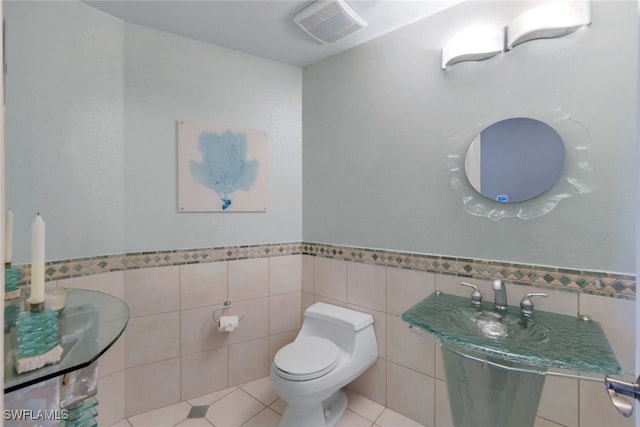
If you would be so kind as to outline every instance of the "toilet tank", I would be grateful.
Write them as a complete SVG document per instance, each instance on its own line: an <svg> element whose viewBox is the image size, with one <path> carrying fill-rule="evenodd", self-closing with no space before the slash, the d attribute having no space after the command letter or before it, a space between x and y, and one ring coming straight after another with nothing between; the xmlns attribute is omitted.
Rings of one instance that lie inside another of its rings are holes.
<svg viewBox="0 0 640 427"><path fill-rule="evenodd" d="M355 347L356 339L368 328L373 328L373 317L369 314L364 313L329 304L319 302L314 304L305 310L302 327L297 337L306 336L319 336L330 340L347 352L351 353Z"/></svg>
<svg viewBox="0 0 640 427"><path fill-rule="evenodd" d="M312 318L327 322L356 332L373 323L373 317L369 314L363 313L349 309L329 304L318 302L309 307L305 311L304 318Z"/></svg>

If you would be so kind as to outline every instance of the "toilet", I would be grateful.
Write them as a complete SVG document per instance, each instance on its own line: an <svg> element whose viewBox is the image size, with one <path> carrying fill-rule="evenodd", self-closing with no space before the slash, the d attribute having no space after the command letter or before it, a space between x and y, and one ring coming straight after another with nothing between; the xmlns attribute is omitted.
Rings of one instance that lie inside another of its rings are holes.
<svg viewBox="0 0 640 427"><path fill-rule="evenodd" d="M360 375L376 361L378 353L372 315L329 304L317 302L305 310L302 328L294 341L280 349L275 356L272 364L270 377L273 389L287 404L279 427L330 427L335 425L347 407L347 396L341 389Z"/></svg>

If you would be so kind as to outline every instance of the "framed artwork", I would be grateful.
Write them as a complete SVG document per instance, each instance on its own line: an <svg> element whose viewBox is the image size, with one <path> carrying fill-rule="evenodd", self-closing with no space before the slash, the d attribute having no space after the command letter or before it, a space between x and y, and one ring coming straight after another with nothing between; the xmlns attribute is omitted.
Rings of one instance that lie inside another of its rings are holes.
<svg viewBox="0 0 640 427"><path fill-rule="evenodd" d="M265 131L247 129L224 125L215 125L179 120L178 125L178 208L180 212L266 212L268 199L267 135Z"/></svg>

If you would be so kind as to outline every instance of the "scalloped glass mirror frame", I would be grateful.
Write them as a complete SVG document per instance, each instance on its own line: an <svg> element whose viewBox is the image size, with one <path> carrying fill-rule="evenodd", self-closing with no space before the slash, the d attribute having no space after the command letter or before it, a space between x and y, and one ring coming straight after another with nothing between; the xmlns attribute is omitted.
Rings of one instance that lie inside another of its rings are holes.
<svg viewBox="0 0 640 427"><path fill-rule="evenodd" d="M549 118L539 117L534 119L551 126L561 137L565 147L565 158L564 169L560 178L553 186L540 195L529 200L515 203L504 203L492 200L484 196L474 189L466 175L465 168L465 159L469 146L477 136L486 128L492 124L507 119L525 116L521 115L482 121L450 137L449 142L447 166L450 172L450 182L454 190L462 196L462 200L466 211L475 216L483 216L495 221L503 218L514 217L524 219L532 219L546 214L555 208L560 200L580 194L592 191L597 187L597 175L588 161L587 153L591 140L589 133L584 125L565 114L557 118Z"/></svg>

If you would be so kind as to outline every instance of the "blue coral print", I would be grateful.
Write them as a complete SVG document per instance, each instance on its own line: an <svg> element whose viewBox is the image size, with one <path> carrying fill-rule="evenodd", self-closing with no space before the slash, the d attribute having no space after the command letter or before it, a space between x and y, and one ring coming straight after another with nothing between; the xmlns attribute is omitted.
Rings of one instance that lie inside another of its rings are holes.
<svg viewBox="0 0 640 427"><path fill-rule="evenodd" d="M243 133L234 133L228 130L221 134L214 132L203 132L198 138L198 147L202 155L203 162L189 161L190 171L195 180L200 184L215 191L222 202L222 210L230 208L232 202L230 194L239 190L249 191L255 182L258 174L259 164L257 160L247 161L247 136Z"/></svg>

